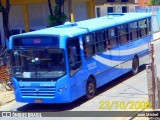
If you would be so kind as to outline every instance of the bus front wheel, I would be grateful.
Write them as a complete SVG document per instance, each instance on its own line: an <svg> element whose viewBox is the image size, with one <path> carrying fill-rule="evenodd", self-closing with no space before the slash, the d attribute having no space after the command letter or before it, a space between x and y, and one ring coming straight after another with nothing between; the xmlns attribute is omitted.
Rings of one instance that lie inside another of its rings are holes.
<svg viewBox="0 0 160 120"><path fill-rule="evenodd" d="M96 90L97 92L96 87L95 79L91 77L90 77L87 82L86 87L86 98L88 99L92 99L96 94Z"/></svg>
<svg viewBox="0 0 160 120"><path fill-rule="evenodd" d="M138 73L139 69L139 62L138 57L134 57L132 63L132 74L134 75Z"/></svg>

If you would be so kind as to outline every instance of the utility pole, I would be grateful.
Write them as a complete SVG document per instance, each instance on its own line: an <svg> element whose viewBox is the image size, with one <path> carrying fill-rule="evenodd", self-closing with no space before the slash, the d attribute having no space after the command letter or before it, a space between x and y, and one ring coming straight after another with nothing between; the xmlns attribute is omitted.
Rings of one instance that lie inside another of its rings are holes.
<svg viewBox="0 0 160 120"><path fill-rule="evenodd" d="M73 7L73 0L68 0L68 5L69 11L70 21L73 22L74 22L74 14L73 10L74 12Z"/></svg>
<svg viewBox="0 0 160 120"><path fill-rule="evenodd" d="M151 46L151 62L152 60L151 64L152 76L152 107L154 111L155 107L155 76L156 78L155 74L155 70L154 67L155 69L154 64L154 45L152 41Z"/></svg>

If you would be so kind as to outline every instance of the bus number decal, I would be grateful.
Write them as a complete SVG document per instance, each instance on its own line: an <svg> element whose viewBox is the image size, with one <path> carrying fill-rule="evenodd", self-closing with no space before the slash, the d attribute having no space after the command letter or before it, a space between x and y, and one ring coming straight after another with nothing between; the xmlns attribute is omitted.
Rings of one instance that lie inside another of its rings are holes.
<svg viewBox="0 0 160 120"><path fill-rule="evenodd" d="M97 66L96 62L93 62L87 65L88 69L89 70L93 70L91 69L97 68Z"/></svg>
<svg viewBox="0 0 160 120"><path fill-rule="evenodd" d="M31 86L31 83L21 83L19 84L22 88L24 86Z"/></svg>

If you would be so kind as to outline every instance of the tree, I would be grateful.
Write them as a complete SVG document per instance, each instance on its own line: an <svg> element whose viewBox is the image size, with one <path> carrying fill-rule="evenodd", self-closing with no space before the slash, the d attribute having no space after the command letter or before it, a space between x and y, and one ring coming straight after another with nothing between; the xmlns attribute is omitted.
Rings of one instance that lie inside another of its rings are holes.
<svg viewBox="0 0 160 120"><path fill-rule="evenodd" d="M48 0L48 5L50 13L50 15L54 16L53 15L53 12L51 4L51 2L52 1Z"/></svg>
<svg viewBox="0 0 160 120"><path fill-rule="evenodd" d="M66 21L67 17L64 13L64 8L62 12L62 8L64 4L64 0L56 0L56 4L54 10L54 12L52 12L51 4L50 0L48 0L48 4L50 12L49 19L49 25L50 27L53 26L61 25L62 24Z"/></svg>
<svg viewBox="0 0 160 120"><path fill-rule="evenodd" d="M8 40L10 35L9 32L9 26L8 28L9 19L10 5L11 7L10 2L10 0L5 0L6 4L6 6L4 6L2 5L2 1L0 0L0 7L2 14L3 18L3 22L4 34L6 40Z"/></svg>
<svg viewBox="0 0 160 120"><path fill-rule="evenodd" d="M148 5L150 6L155 5L160 5L160 0L151 0Z"/></svg>

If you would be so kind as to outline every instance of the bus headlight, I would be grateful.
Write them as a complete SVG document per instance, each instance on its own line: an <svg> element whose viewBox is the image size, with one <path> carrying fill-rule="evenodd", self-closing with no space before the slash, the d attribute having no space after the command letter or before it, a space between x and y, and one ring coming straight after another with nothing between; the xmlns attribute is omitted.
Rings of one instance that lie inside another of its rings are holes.
<svg viewBox="0 0 160 120"><path fill-rule="evenodd" d="M64 93L67 89L67 87L65 85L63 88L59 88L58 91L59 95L60 94Z"/></svg>

